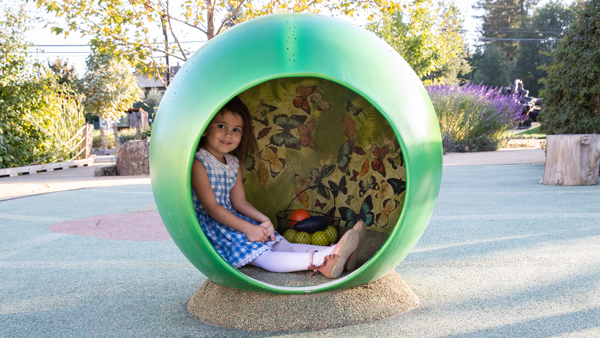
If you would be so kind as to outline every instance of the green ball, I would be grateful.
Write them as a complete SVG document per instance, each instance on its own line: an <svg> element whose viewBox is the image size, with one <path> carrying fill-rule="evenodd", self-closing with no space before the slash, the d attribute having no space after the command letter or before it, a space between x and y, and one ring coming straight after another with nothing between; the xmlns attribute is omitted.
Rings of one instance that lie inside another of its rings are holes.
<svg viewBox="0 0 600 338"><path fill-rule="evenodd" d="M296 236L296 243L301 244L311 244L311 236L309 233L305 232L298 232Z"/></svg>
<svg viewBox="0 0 600 338"><path fill-rule="evenodd" d="M298 232L296 230L292 229L289 229L285 231L283 235L286 240L291 243L296 243L296 237Z"/></svg>
<svg viewBox="0 0 600 338"><path fill-rule="evenodd" d="M328 226L324 232L328 236L329 240L329 244L334 243L337 241L337 237L338 235L337 230L332 226Z"/></svg>
<svg viewBox="0 0 600 338"><path fill-rule="evenodd" d="M317 231L312 235L312 239L311 240L313 245L322 246L327 246L332 243L331 242L328 235L323 231Z"/></svg>

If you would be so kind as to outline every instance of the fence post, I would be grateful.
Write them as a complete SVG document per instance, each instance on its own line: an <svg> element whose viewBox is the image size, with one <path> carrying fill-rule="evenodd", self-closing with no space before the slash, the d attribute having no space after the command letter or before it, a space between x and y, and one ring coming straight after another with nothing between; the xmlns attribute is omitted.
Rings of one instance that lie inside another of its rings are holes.
<svg viewBox="0 0 600 338"><path fill-rule="evenodd" d="M141 126L141 122L138 121L137 125L136 126L136 134L137 134L136 136L137 140L141 140L142 139Z"/></svg>
<svg viewBox="0 0 600 338"><path fill-rule="evenodd" d="M82 143L82 158L85 159L89 158L90 154L90 138L92 137L90 127L94 128L93 127L93 126L89 124L85 124L83 128L83 139L81 145Z"/></svg>
<svg viewBox="0 0 600 338"><path fill-rule="evenodd" d="M114 130L115 148L116 148L115 155L117 151L118 153L118 151L120 147L120 143L118 135L118 128L116 122L114 125Z"/></svg>
<svg viewBox="0 0 600 338"><path fill-rule="evenodd" d="M101 125L100 128L100 132L102 147L104 152L108 151L107 150L107 144L104 131L104 127L103 129Z"/></svg>

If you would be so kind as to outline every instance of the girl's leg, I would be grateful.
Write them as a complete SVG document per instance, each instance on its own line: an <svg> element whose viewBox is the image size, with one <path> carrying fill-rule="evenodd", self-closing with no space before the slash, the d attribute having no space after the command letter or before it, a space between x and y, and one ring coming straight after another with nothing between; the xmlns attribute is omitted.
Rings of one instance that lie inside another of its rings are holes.
<svg viewBox="0 0 600 338"><path fill-rule="evenodd" d="M273 251L280 252L292 252L309 253L314 251L323 252L327 251L328 255L333 249L333 247L325 246L320 246L304 244L295 244L291 243L285 239L284 239L277 243L273 247Z"/></svg>
<svg viewBox="0 0 600 338"><path fill-rule="evenodd" d="M292 272L308 270L311 254L312 256L312 264L316 266L323 264L325 256L329 255L331 250L320 252L296 252L274 251L267 251L249 264L255 266L259 267L272 272ZM330 249L329 247L323 247L317 246L315 247Z"/></svg>

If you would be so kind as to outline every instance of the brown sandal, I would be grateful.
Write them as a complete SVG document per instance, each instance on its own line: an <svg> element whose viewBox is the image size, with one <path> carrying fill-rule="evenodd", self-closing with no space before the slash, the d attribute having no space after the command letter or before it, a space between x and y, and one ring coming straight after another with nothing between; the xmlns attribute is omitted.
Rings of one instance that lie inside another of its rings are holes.
<svg viewBox="0 0 600 338"><path fill-rule="evenodd" d="M324 263L316 267L312 263L312 252L311 254L309 264L310 262L309 270L313 270L313 274L310 276L314 276L318 271L328 278L333 279L339 277L343 271L345 262L348 258L355 250L359 241L359 234L355 229L351 229L344 234L344 235L337 244L330 255L327 255L324 259Z"/></svg>

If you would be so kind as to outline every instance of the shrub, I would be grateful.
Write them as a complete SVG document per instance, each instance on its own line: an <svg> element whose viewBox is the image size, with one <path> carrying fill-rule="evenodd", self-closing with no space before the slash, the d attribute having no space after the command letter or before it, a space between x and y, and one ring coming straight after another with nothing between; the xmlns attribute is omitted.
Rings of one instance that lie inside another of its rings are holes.
<svg viewBox="0 0 600 338"><path fill-rule="evenodd" d="M540 119L542 130L547 134L583 134L600 133L600 1L596 0L586 1L584 9L577 13L577 19L570 27L564 39L559 44L554 54L554 62L549 66L544 68L547 72L547 77L541 81L545 84L541 94L544 100L545 106Z"/></svg>
<svg viewBox="0 0 600 338"><path fill-rule="evenodd" d="M439 120L441 133L447 146L446 151L458 151L454 149L469 147L472 151L480 150L495 150L499 144L503 134L509 129L513 129L520 116L521 108L518 104L515 96L506 96L501 94L501 89L469 83L463 86L453 85L439 85L426 87Z"/></svg>

